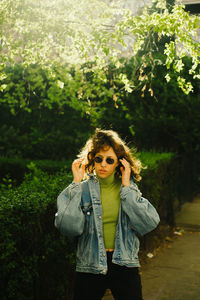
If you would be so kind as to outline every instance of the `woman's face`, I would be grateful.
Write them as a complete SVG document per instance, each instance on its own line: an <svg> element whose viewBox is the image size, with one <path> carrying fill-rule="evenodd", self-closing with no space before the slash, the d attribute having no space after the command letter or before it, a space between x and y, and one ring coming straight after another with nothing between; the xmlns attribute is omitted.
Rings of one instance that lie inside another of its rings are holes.
<svg viewBox="0 0 200 300"><path fill-rule="evenodd" d="M114 172L118 164L118 159L116 154L113 149L113 148L108 146L108 147L101 149L97 154L96 152L94 164L96 173L100 178L106 178ZM109 162L113 162L112 164L110 163L109 165ZM99 161L101 162L98 162Z"/></svg>

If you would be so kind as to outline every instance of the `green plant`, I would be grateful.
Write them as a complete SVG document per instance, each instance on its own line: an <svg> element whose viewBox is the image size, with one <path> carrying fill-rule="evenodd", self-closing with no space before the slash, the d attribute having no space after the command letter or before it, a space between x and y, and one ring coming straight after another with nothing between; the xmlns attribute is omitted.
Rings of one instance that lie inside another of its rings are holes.
<svg viewBox="0 0 200 300"><path fill-rule="evenodd" d="M18 188L6 189L1 190L0 215L1 232L0 245L1 282L0 295L1 299L5 300L12 299L24 300L37 299L60 299L64 296L69 297L71 292L71 283L73 280L74 257L72 247L69 243L66 238L60 236L54 225L54 217L56 210L56 199L60 191L72 180L71 176L63 172L53 176L43 172L36 168L33 163L28 167L33 171L27 175L24 181Z"/></svg>
<svg viewBox="0 0 200 300"><path fill-rule="evenodd" d="M30 172L32 164L34 165L41 170L46 172L49 174L54 174L60 170L65 170L66 172L70 170L71 170L71 166L72 160L62 160L58 161L52 160L35 160L19 158L1 157L0 158L0 177L1 181L5 183L5 181L10 180L12 181L13 185L19 184L23 181L25 174Z"/></svg>

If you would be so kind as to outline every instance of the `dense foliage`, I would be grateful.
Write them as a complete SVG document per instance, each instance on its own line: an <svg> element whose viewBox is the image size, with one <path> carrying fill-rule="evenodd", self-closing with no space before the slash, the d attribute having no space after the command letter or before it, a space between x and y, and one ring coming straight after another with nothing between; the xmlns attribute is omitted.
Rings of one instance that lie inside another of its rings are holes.
<svg viewBox="0 0 200 300"><path fill-rule="evenodd" d="M71 166L72 160L61 160L57 161L53 160L36 160L19 158L1 157L0 158L0 180L2 184L7 185L11 184L15 186L20 184L23 180L26 173L27 173L31 170L33 166L35 166L41 170L46 172L49 174L54 174L60 170L63 169L68 172L71 171Z"/></svg>
<svg viewBox="0 0 200 300"><path fill-rule="evenodd" d="M56 198L58 194L71 180L71 176L65 173L52 177L34 167L32 169L33 173L27 176L22 185L15 189L9 188L2 188L1 192L0 211L1 236L0 241L0 261L1 267L0 278L1 276L0 298L4 300L11 299L25 300L26 299L62 299L64 294L68 300L70 292L70 285L69 283L72 279L74 258L72 249L67 240L61 237L54 227L54 217L56 209Z"/></svg>
<svg viewBox="0 0 200 300"><path fill-rule="evenodd" d="M76 69L77 73L83 84L79 96L86 100L91 100L91 92L96 92L96 85L94 81L89 90L87 84L87 76L91 71L101 84L107 83L112 88L112 83L106 79L107 65L112 63L117 70L121 67L120 57L125 56L132 57L144 52L143 60L134 71L135 76L128 79L126 73L120 71L116 75L116 80L120 82L124 90L131 92L136 88L145 89L146 82L151 80L154 75L155 66L162 65L164 69L164 76L168 83L171 79L170 73L176 74L175 84L181 88L184 93L189 94L193 89L192 81L187 79L182 72L185 68L182 58L188 54L192 59L192 64L188 71L192 78L199 80L200 76L198 70L200 51L198 39L199 16L190 14L184 10L184 6L174 1L157 0L152 2L137 14L124 8L124 1L74 0L44 1L36 0L12 0L1 2L0 7L1 20L0 25L0 54L2 63L0 67L0 90L6 89L7 84L3 81L7 75L4 70L6 66L14 66L17 62L26 66L39 63L44 67L53 81L55 77L54 70L55 66L60 65L64 67L68 64ZM66 74L63 74L53 86L59 85L61 91L64 86ZM159 51L164 55L164 60L159 60L154 54ZM148 64L149 74L148 77L144 70ZM138 68L140 73L139 82L137 74ZM28 107L28 100L23 106ZM92 64L88 71L88 63ZM70 100L76 102L75 97ZM173 3L172 7L166 4Z"/></svg>
<svg viewBox="0 0 200 300"><path fill-rule="evenodd" d="M168 85L164 79L163 66L157 66L154 71L154 76L148 84L150 88L143 90L142 95L139 89L129 94L123 90L121 83L113 80L116 73L121 72L110 65L107 71L107 79L112 83L112 89L106 82L103 86L95 77L88 77L88 89L90 90L91 81L96 84L96 92L92 94L89 106L79 95L81 91L79 77L76 77L76 71L71 69L71 75L73 79L73 85L66 76L66 81L62 90L54 86L46 71L35 65L25 69L20 65L16 65L14 69L8 68L7 73L9 80L7 87L1 95L0 134L0 156L33 159L44 159L57 160L74 159L81 148L96 126L113 129L119 132L122 137L140 150L146 149L151 150L176 152L183 162L179 169L188 174L188 185L191 184L191 189L198 189L199 164L200 126L200 93L198 81L193 79L194 92L186 96L177 88L175 75L171 74L172 78ZM130 60L120 60L123 64L121 71L127 74L127 78L133 78L137 62L142 57L136 57ZM186 70L184 76L191 78L187 73L191 66L191 58L184 57L184 62ZM60 78L59 74L65 72L57 65L55 82ZM22 109L24 101L29 103L29 110ZM77 105L70 99L75 97ZM63 106L62 104L67 98L67 103ZM149 71L147 66L146 73ZM50 100L53 99L54 105Z"/></svg>

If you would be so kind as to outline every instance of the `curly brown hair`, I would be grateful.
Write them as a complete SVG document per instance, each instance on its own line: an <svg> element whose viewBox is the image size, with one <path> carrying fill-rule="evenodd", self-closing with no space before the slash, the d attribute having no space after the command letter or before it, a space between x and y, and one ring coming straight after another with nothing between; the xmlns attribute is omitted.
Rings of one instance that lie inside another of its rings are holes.
<svg viewBox="0 0 200 300"><path fill-rule="evenodd" d="M101 149L105 149L107 147L112 147L118 158L124 158L130 163L131 169L131 176L134 176L137 181L141 180L140 172L142 168L142 165L140 160L133 156L132 152L136 152L135 149L130 150L130 149L123 140L119 137L118 133L112 130L104 130L97 128L93 136L88 140L80 153L77 157L84 158L85 168L86 173L93 174L94 172L94 160L95 156ZM116 175L121 178L120 166L116 166Z"/></svg>

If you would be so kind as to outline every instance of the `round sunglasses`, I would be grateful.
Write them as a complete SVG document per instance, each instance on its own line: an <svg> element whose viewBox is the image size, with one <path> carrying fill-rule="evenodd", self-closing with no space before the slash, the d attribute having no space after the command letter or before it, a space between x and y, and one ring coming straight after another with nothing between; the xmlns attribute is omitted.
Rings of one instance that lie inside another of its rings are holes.
<svg viewBox="0 0 200 300"><path fill-rule="evenodd" d="M114 164L115 160L112 158L111 157L107 157L106 159L106 163L112 165L110 164ZM103 158L99 156L96 156L94 159L95 162L97 163L101 163L103 160Z"/></svg>

